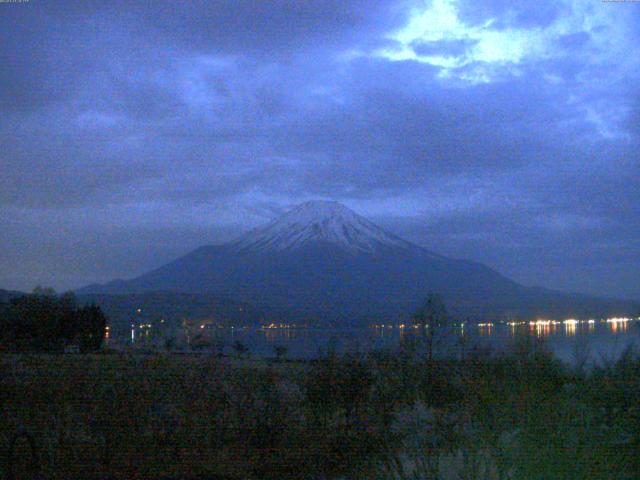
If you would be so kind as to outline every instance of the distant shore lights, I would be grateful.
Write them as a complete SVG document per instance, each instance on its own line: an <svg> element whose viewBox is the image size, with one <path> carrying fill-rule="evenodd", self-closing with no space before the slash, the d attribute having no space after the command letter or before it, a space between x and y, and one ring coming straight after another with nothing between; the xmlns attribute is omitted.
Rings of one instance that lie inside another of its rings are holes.
<svg viewBox="0 0 640 480"><path fill-rule="evenodd" d="M606 319L606 323L610 326L610 328L613 333L624 332L628 331L628 322L632 319L623 317L616 317L612 318Z"/></svg>

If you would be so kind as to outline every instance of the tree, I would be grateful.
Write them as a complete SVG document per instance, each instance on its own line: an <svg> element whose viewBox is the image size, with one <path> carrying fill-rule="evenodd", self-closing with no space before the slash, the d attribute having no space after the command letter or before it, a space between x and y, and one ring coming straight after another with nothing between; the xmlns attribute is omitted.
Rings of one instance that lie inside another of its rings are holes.
<svg viewBox="0 0 640 480"><path fill-rule="evenodd" d="M218 333L216 333L213 343L213 352L217 358L222 358L224 354L224 351L226 343L222 335Z"/></svg>
<svg viewBox="0 0 640 480"><path fill-rule="evenodd" d="M79 331L78 308L75 295L71 292L67 292L61 296L58 303L60 317L59 334L64 344L68 344L75 341Z"/></svg>
<svg viewBox="0 0 640 480"><path fill-rule="evenodd" d="M436 294L430 293L427 297L426 301L418 308L412 317L412 322L416 325L421 325L423 328L423 337L425 344L428 361L432 363L434 350L441 339L443 335L443 328L448 324L449 318L442 298Z"/></svg>
<svg viewBox="0 0 640 480"><path fill-rule="evenodd" d="M164 339L164 346L166 351L170 352L174 350L176 346L176 339L174 336L170 336Z"/></svg>
<svg viewBox="0 0 640 480"><path fill-rule="evenodd" d="M36 296L45 297L50 297L52 298L56 296L56 293L54 289L50 287L42 287L40 284L33 289L32 294L32 295Z"/></svg>
<svg viewBox="0 0 640 480"><path fill-rule="evenodd" d="M78 307L74 295L70 293L65 294L59 297L50 289L37 287L32 294L12 299L9 305L4 306L0 312L0 330L5 342L15 350L48 351L63 351L66 345L78 342L82 351L94 351L100 348L104 338L107 319L99 307L95 306Z"/></svg>
<svg viewBox="0 0 640 480"><path fill-rule="evenodd" d="M80 351L84 353L92 351L96 351L101 348L104 338L107 321L106 317L98 306L94 305L90 305L79 309L77 312L78 324L78 336Z"/></svg>
<svg viewBox="0 0 640 480"><path fill-rule="evenodd" d="M45 289L35 289L33 294L11 299L4 321L3 330L13 347L19 350L29 350L52 351L63 349L64 341L62 334L64 329L62 324L64 319L60 302L55 296L44 293Z"/></svg>
<svg viewBox="0 0 640 480"><path fill-rule="evenodd" d="M237 340L233 346L233 347L239 359L243 355L249 351L249 348L241 342Z"/></svg>
<svg viewBox="0 0 640 480"><path fill-rule="evenodd" d="M276 356L276 361L281 362L286 355L288 351L287 347L283 345L275 345L274 349Z"/></svg>

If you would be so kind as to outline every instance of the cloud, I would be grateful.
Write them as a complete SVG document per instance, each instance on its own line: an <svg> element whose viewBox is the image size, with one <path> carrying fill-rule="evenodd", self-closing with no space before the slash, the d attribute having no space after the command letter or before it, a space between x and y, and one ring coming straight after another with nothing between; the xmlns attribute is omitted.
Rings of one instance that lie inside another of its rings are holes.
<svg viewBox="0 0 640 480"><path fill-rule="evenodd" d="M534 3L523 0L481 0L472 2L455 2L459 7L460 17L466 22L473 25L484 24L488 22L492 22L504 28L516 27L521 28L544 28L549 26L570 9L571 5L567 2L549 0Z"/></svg>
<svg viewBox="0 0 640 480"><path fill-rule="evenodd" d="M446 39L448 40L430 41L426 41L418 40L413 42L411 46L418 57L433 56L456 57L466 55L470 48L477 44L479 40L465 39Z"/></svg>
<svg viewBox="0 0 640 480"><path fill-rule="evenodd" d="M526 283L543 283L544 272L577 271L552 285L640 297L629 281L638 267L637 246L640 199L631 179L639 177L638 79L640 61L630 54L638 41L638 19L620 6L585 2L471 2L450 0L358 2L152 2L79 2L0 5L0 113L0 217L3 222L4 265L11 265L0 284L23 288L47 271L53 285L76 286L95 280L138 273L154 264L150 251L158 244L157 265L193 246L227 239L272 217L298 201L323 197L341 200L391 228L443 253L483 260ZM109 267L108 256L120 259Z"/></svg>
<svg viewBox="0 0 640 480"><path fill-rule="evenodd" d="M395 42L377 50L376 54L393 61L417 61L441 67L440 76L444 78L454 78L471 83L484 83L494 81L505 75L522 75L522 68L532 63L579 54L584 64L601 66L613 58L628 65L626 47L629 37L637 37L637 29L633 31L629 17L623 11L605 8L596 9L589 1L551 2L536 4L513 2L464 2L453 0L434 0L413 10L408 22L388 36Z"/></svg>

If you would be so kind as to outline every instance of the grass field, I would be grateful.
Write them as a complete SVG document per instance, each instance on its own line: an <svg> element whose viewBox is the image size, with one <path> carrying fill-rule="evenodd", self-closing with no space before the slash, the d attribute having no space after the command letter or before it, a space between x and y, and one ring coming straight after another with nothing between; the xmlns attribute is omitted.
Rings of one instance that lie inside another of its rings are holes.
<svg viewBox="0 0 640 480"><path fill-rule="evenodd" d="M164 354L0 355L0 450L0 469L14 472L15 478L30 478L37 473L45 478L146 478L169 477L251 478L542 479L639 479L640 363L632 353L613 364L586 373L565 368L544 351L528 347L500 357L478 354L453 361L429 361L410 351L377 352L355 356L330 356L313 363L281 362ZM34 441L36 458L32 458L28 438ZM25 432L15 442L16 432Z"/></svg>

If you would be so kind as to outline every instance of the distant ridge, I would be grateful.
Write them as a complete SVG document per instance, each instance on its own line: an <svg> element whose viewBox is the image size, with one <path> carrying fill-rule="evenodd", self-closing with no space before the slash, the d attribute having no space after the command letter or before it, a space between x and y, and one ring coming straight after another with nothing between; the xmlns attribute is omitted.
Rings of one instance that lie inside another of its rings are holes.
<svg viewBox="0 0 640 480"><path fill-rule="evenodd" d="M636 314L639 305L628 302L522 286L480 263L449 258L429 251L391 234L337 202L315 201L302 204L262 227L252 230L234 241L222 245L204 246L172 262L131 280L122 280L80 289L80 293L125 294L159 291L222 295L228 298L254 305L269 305L300 321L336 325L361 325L380 321L407 318L429 292L442 294L451 313L458 317L471 319L558 318Z"/></svg>
<svg viewBox="0 0 640 480"><path fill-rule="evenodd" d="M0 302L7 302L13 298L19 297L25 295L27 295L23 292L17 291L12 291L8 290L0 289Z"/></svg>

